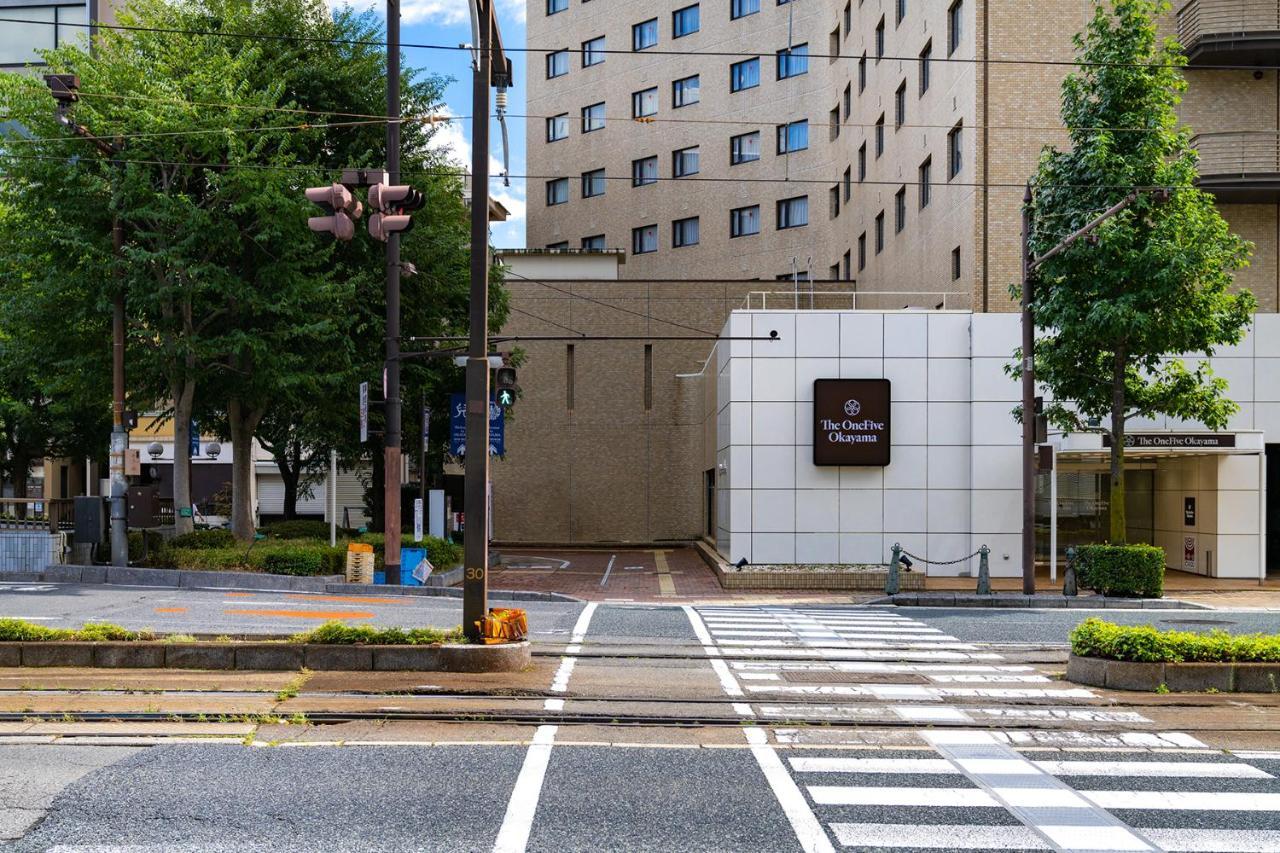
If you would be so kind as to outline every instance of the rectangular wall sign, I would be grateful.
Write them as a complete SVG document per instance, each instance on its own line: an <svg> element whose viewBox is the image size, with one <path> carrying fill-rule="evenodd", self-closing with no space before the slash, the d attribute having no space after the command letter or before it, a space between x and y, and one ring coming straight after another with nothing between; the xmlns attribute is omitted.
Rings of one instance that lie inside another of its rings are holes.
<svg viewBox="0 0 1280 853"><path fill-rule="evenodd" d="M1125 447L1140 449L1201 449L1232 448L1236 447L1236 435L1229 433L1189 433L1185 434L1169 433L1137 433L1125 435ZM1103 434L1103 447L1109 448L1111 443L1109 434Z"/></svg>
<svg viewBox="0 0 1280 853"><path fill-rule="evenodd" d="M890 381L885 379L820 379L814 381L814 416L813 463L819 466L887 466L890 462L890 412L891 394Z"/></svg>

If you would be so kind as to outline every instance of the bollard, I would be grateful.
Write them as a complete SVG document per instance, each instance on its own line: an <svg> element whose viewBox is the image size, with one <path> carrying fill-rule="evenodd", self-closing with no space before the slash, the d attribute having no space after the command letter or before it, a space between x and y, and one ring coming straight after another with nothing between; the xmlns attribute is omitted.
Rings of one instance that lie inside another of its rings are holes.
<svg viewBox="0 0 1280 853"><path fill-rule="evenodd" d="M978 581L976 593L979 595L991 595L992 591L990 582L989 565L989 557L990 549L984 544L979 550L980 559Z"/></svg>
<svg viewBox="0 0 1280 853"><path fill-rule="evenodd" d="M1075 564L1076 551L1074 547L1068 547L1066 551L1066 566L1064 576L1063 595L1071 597L1078 596L1078 588Z"/></svg>
<svg viewBox="0 0 1280 853"><path fill-rule="evenodd" d="M885 595L896 595L899 591L899 562L902 550L899 543L895 543L892 547L892 551L891 562L888 568L888 574L886 579L885 590Z"/></svg>

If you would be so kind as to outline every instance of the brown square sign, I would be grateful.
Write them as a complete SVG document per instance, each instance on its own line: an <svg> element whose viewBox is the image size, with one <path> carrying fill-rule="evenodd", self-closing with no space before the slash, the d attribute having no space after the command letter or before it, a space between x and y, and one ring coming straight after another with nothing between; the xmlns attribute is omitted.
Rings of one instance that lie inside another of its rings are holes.
<svg viewBox="0 0 1280 853"><path fill-rule="evenodd" d="M819 379L814 382L814 416L813 463L819 466L887 466L890 462L890 381L886 379Z"/></svg>

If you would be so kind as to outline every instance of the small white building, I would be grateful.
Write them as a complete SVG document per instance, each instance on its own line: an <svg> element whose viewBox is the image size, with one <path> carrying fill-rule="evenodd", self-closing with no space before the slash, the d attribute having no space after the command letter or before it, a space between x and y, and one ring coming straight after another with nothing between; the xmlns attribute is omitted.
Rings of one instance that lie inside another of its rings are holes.
<svg viewBox="0 0 1280 853"><path fill-rule="evenodd" d="M732 563L744 558L754 564L886 562L893 543L936 562L955 560L988 545L994 576L1020 575L1022 515L1021 427L1010 414L1020 402L1021 387L1004 371L1020 341L1019 315L944 311L788 310L735 310L722 330L722 339L707 362L707 432L714 435L714 469L704 473L714 494L717 550ZM1130 540L1164 547L1169 568L1222 578L1265 578L1268 516L1267 498L1268 436L1280 436L1280 314L1259 314L1247 339L1210 359L1242 409L1224 432L1210 433L1200 424L1169 421L1131 421L1126 480ZM1067 545L1105 540L1107 527L1107 453L1099 433L1048 436L1056 457L1055 484L1047 473L1039 475L1037 544L1046 562L1054 539L1059 562ZM977 567L970 563L926 566L930 575L958 574ZM827 384L815 410L815 383L821 380L865 380Z"/></svg>

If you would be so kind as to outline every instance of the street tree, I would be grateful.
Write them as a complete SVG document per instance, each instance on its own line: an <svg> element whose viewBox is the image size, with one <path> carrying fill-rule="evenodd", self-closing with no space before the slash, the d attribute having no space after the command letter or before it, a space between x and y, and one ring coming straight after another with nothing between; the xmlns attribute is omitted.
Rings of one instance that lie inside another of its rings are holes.
<svg viewBox="0 0 1280 853"><path fill-rule="evenodd" d="M1186 84L1179 69L1186 61L1179 44L1157 36L1157 18L1170 7L1162 0L1099 0L1086 30L1076 36L1077 68L1063 83L1061 115L1071 143L1068 148L1049 147L1043 152L1033 182L1031 252L1038 257L1132 192L1134 203L1100 226L1095 240L1084 240L1042 263L1035 281L1032 306L1037 330L1035 375L1058 402L1046 409L1051 421L1066 430L1089 429L1089 422L1100 423L1110 443L1110 541L1126 542L1124 474L1126 424L1131 419L1165 415L1223 429L1239 407L1228 397L1228 385L1200 358L1189 364L1179 354L1213 352L1242 339L1256 305L1251 293L1233 288L1233 273L1246 265L1252 246L1232 233L1209 195L1195 187L1198 157L1175 111Z"/></svg>

